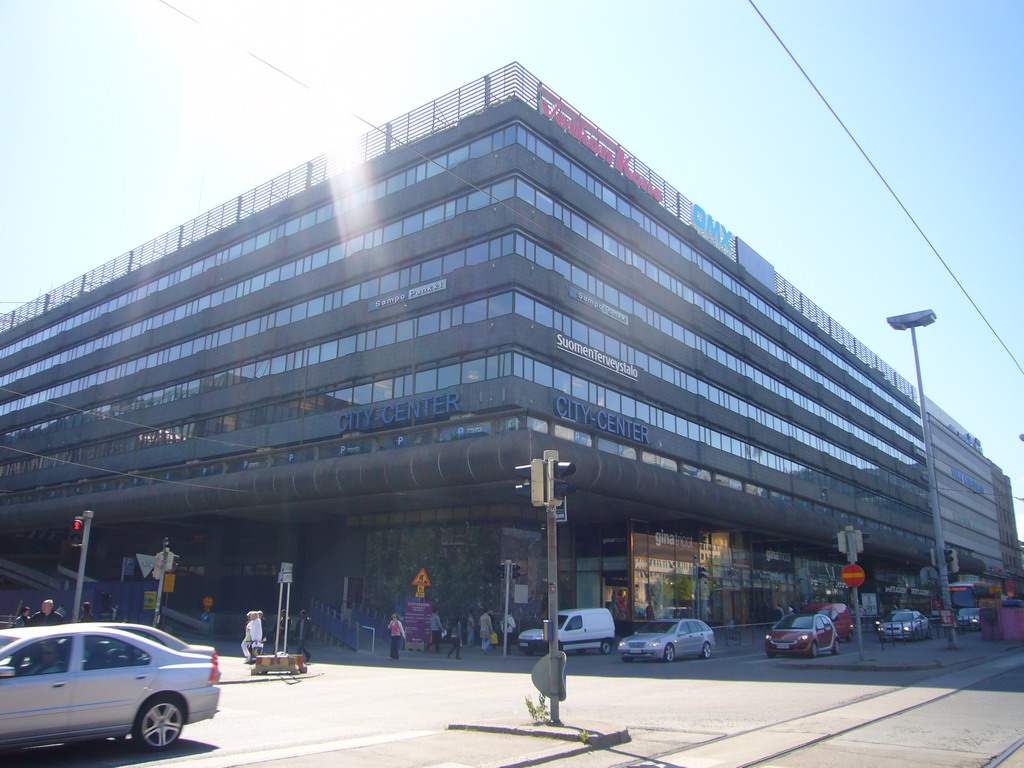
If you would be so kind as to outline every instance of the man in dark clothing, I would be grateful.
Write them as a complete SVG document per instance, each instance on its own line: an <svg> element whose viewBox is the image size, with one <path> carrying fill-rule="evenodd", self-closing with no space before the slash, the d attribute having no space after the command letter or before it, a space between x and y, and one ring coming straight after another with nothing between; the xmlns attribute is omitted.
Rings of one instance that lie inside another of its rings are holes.
<svg viewBox="0 0 1024 768"><path fill-rule="evenodd" d="M52 599L42 601L41 610L32 616L29 620L29 626L46 626L59 625L64 622L64 617L54 610L54 603Z"/></svg>
<svg viewBox="0 0 1024 768"><path fill-rule="evenodd" d="M310 636L312 629L312 622L306 610L301 610L299 616L296 627L298 640L297 641L297 653L302 655L306 663L311 662L311 657L306 647L306 643Z"/></svg>

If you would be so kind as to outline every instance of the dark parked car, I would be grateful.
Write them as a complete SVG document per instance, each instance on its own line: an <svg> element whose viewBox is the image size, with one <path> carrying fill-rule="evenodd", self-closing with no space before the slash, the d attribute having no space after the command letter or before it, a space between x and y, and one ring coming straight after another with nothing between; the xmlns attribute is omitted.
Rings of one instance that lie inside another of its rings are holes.
<svg viewBox="0 0 1024 768"><path fill-rule="evenodd" d="M769 659L781 654L804 655L814 658L821 652L828 651L834 655L839 653L839 635L834 625L827 615L816 613L801 613L787 615L777 622L765 636L765 650Z"/></svg>
<svg viewBox="0 0 1024 768"><path fill-rule="evenodd" d="M959 631L981 631L980 620L980 608L963 608L958 611L957 616L957 627Z"/></svg>

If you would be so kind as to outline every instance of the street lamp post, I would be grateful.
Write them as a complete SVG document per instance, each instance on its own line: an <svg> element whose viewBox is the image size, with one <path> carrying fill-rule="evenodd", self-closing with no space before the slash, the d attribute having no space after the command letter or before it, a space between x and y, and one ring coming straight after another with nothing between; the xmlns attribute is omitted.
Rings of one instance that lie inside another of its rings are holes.
<svg viewBox="0 0 1024 768"><path fill-rule="evenodd" d="M945 546L940 509L940 504L932 443L925 403L921 370L915 328L928 326L936 321L936 313L931 310L920 311L887 318L889 325L896 330L910 330L914 355L921 419L924 439L928 480L932 511L934 542L936 553L935 559L939 575L939 584L943 607L948 614L952 615L952 606L947 565L944 554ZM955 624L945 627L949 649L958 648Z"/></svg>

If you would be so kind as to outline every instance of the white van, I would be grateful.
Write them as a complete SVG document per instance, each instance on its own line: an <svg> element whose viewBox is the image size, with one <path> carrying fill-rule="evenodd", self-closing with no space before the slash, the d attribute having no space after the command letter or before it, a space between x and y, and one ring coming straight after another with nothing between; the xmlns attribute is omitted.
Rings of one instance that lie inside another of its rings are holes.
<svg viewBox="0 0 1024 768"><path fill-rule="evenodd" d="M615 646L615 630L613 618L609 610L605 608L579 608L559 611L557 618L559 643L562 650L584 652L589 648L597 649L603 654L609 654ZM529 629L519 633L518 642L520 650L527 655L547 652L548 644L544 639L542 629Z"/></svg>

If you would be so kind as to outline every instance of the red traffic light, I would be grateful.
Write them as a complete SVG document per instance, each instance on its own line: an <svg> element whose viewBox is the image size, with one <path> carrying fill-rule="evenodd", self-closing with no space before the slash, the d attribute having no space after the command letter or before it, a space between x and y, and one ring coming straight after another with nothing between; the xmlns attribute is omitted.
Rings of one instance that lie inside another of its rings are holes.
<svg viewBox="0 0 1024 768"><path fill-rule="evenodd" d="M82 517L75 517L72 522L69 533L69 544L73 547L78 547L82 546L85 526L85 519Z"/></svg>

